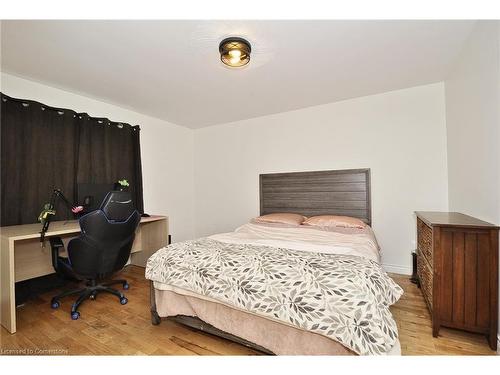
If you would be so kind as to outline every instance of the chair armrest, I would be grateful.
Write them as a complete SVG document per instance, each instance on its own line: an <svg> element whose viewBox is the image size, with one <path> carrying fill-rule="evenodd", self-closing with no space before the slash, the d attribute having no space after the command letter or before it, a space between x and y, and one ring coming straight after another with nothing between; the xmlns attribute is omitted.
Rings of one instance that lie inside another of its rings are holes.
<svg viewBox="0 0 500 375"><path fill-rule="evenodd" d="M50 241L51 248L52 254L52 263L53 267L56 272L58 271L58 263L59 251L60 249L64 249L64 245L62 241L61 237L50 237L49 241Z"/></svg>

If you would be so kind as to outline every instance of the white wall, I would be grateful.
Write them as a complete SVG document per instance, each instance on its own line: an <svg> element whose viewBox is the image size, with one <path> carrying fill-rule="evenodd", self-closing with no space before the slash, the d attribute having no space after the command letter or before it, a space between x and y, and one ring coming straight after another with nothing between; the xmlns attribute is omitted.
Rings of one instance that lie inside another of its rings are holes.
<svg viewBox="0 0 500 375"><path fill-rule="evenodd" d="M500 224L500 91L500 23L496 21L479 21L456 60L445 82L449 185L449 204L450 210L462 212L496 224Z"/></svg>
<svg viewBox="0 0 500 375"><path fill-rule="evenodd" d="M445 82L448 154L449 194L449 205L451 210L463 212L496 223L500 223L500 191L499 112L500 99L499 82L500 61L499 56L499 23L493 21L479 22L471 34Z"/></svg>
<svg viewBox="0 0 500 375"><path fill-rule="evenodd" d="M193 197L193 131L170 123L113 105L7 74L1 72L1 91L7 95L14 97L35 100L51 106L67 108L80 112L85 112L92 116L106 117L114 121L126 122L141 127L141 150L145 212L152 214L162 214L170 216L170 231L174 241L189 239L193 237L193 214L194 210Z"/></svg>
<svg viewBox="0 0 500 375"><path fill-rule="evenodd" d="M444 86L439 83L360 98L201 129L195 131L195 231L197 236L232 230L258 214L258 175L262 173L371 167L373 227L383 251L383 263L389 271L409 273L411 264L410 253L415 247L415 222L413 210L448 210L448 188L446 162L446 140Z"/></svg>

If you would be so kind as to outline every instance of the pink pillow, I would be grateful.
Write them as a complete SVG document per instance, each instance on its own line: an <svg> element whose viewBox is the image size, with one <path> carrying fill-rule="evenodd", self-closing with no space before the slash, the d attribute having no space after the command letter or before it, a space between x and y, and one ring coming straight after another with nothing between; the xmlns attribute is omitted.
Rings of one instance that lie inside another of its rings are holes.
<svg viewBox="0 0 500 375"><path fill-rule="evenodd" d="M273 213L271 214L263 215L253 219L254 222L259 223L277 223L281 224L294 225L298 226L302 224L306 218L303 215L291 213Z"/></svg>
<svg viewBox="0 0 500 375"><path fill-rule="evenodd" d="M346 216L326 215L321 215L308 218L301 224L307 226L314 226L327 228L330 227L334 227L355 228L362 229L366 227L366 224L362 220L355 218Z"/></svg>

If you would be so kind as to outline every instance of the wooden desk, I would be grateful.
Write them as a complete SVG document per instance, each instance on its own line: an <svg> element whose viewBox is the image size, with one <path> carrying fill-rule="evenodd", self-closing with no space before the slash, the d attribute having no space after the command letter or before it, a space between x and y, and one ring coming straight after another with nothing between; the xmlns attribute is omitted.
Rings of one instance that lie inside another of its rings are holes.
<svg viewBox="0 0 500 375"><path fill-rule="evenodd" d="M49 240L50 236L61 236L66 248L69 241L80 233L80 227L77 220L61 221L52 222L46 235L46 243L43 249L40 243L40 236L41 224L32 224L0 227L0 300L1 304L0 315L1 325L12 333L16 333L16 325L15 282L21 281L54 273L51 257L51 251ZM157 250L167 245L168 239L168 217L164 216L142 217L133 245L130 260L131 264L144 266L149 256Z"/></svg>

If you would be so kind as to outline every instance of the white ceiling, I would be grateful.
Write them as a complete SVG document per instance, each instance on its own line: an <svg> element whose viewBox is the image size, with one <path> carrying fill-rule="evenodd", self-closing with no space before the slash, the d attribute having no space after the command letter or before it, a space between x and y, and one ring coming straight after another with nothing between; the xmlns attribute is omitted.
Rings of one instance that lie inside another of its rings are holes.
<svg viewBox="0 0 500 375"><path fill-rule="evenodd" d="M18 75L95 98L191 128L196 128L255 117L443 80L450 65L474 25L474 21L2 21L1 41L2 71ZM246 37L251 43L253 51L249 66L238 69L225 68L219 60L218 47L220 40L230 35Z"/></svg>

